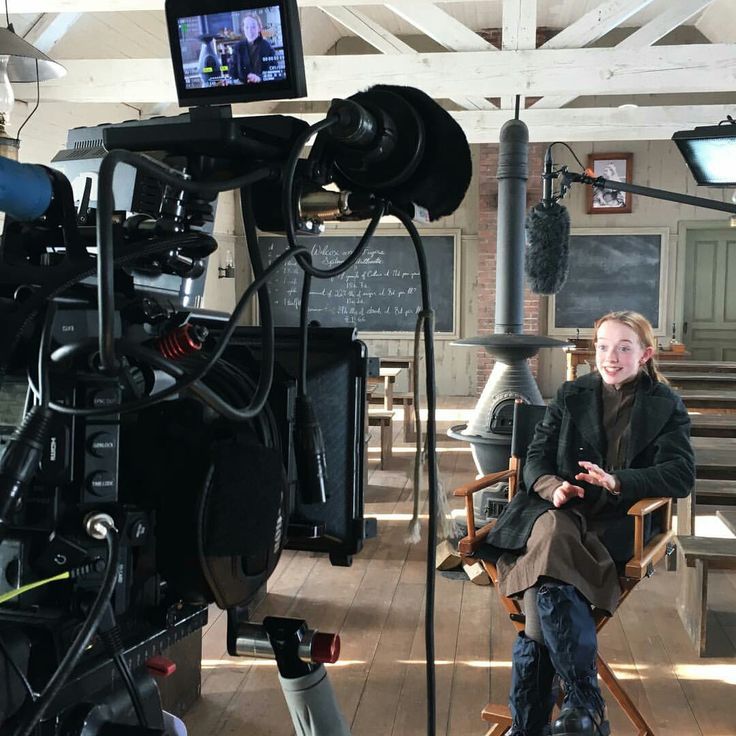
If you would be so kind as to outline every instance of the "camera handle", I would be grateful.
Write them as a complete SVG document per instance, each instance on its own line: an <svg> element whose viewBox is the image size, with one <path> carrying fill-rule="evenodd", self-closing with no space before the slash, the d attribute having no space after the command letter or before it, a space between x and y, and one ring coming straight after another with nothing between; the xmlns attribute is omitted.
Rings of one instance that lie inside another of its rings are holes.
<svg viewBox="0 0 736 736"><path fill-rule="evenodd" d="M322 633L308 628L304 620L275 617L266 617L261 624L236 621L235 612L231 610L228 617L228 651L232 655L275 659L279 672L279 679L297 736L350 736L350 730L341 712L323 664L336 662L339 657L340 644L339 635Z"/></svg>

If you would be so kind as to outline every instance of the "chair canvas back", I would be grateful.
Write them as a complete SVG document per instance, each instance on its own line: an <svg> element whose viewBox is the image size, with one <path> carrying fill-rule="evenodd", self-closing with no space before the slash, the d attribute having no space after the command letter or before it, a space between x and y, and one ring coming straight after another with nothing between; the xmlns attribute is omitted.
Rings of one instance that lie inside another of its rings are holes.
<svg viewBox="0 0 736 736"><path fill-rule="evenodd" d="M509 480L509 501L514 496L518 489L521 479L522 466L528 447L533 439L536 426L543 419L546 412L546 406L529 404L517 399L514 406L514 410L512 430L511 455L509 468L514 470L514 474Z"/></svg>

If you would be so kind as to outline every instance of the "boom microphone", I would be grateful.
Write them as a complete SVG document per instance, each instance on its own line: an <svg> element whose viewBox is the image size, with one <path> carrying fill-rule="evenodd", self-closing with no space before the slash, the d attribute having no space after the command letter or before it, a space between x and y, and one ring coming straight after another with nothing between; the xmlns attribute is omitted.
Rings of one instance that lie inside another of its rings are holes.
<svg viewBox="0 0 736 736"><path fill-rule="evenodd" d="M568 276L569 268L568 262L570 230L570 217L567 209L556 202L552 202L548 207L541 203L530 210L525 225L527 244L525 255L525 269L528 283L534 293L551 295L560 292Z"/></svg>
<svg viewBox="0 0 736 736"><path fill-rule="evenodd" d="M345 100L334 100L328 114L338 119L337 124L319 134L315 145L321 145L333 168L333 178L341 189L365 191L391 201L394 205L415 216L422 210L426 211L425 218L432 221L452 213L462 202L473 172L469 146L463 130L449 113L423 92L415 88L390 85L376 85Z"/></svg>

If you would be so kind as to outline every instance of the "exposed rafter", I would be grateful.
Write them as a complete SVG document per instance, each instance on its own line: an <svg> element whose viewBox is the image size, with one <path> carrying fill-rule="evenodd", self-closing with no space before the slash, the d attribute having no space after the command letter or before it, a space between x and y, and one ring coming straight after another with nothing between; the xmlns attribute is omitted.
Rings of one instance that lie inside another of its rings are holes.
<svg viewBox="0 0 736 736"><path fill-rule="evenodd" d="M561 138L567 142L586 141L669 140L675 131L702 125L711 125L734 111L732 107L719 105L626 109L611 108L605 111L598 108L569 108L557 111L553 116L546 110L527 109L520 114L529 129L530 142L547 142ZM462 111L451 113L462 127L470 143L498 143L500 128L509 120L508 111L497 110L480 112ZM295 115L312 124L324 117L316 114ZM236 106L234 113L248 114L247 106Z"/></svg>
<svg viewBox="0 0 736 736"><path fill-rule="evenodd" d="M507 50L536 49L537 14L537 0L504 0L502 11L502 49ZM515 97L503 96L501 100L501 108L510 109L515 106ZM520 106L524 107L524 97L520 101Z"/></svg>
<svg viewBox="0 0 736 736"><path fill-rule="evenodd" d="M616 49L640 49L651 45L685 22L701 10L711 4L714 0L666 0L668 7L659 15L633 33L617 45ZM575 99L577 95L555 97L547 96L537 101L533 107L550 109L562 107Z"/></svg>
<svg viewBox="0 0 736 736"><path fill-rule="evenodd" d="M163 10L164 6L164 0L109 0L105 3L101 3L97 0L8 0L10 14L31 13L64 12L121 12ZM298 0L299 7L334 6L342 6L346 5L346 0ZM350 0L349 6L358 6L377 5L376 0ZM483 3L489 0L443 0L443 3L468 2ZM417 0L417 2L425 2L428 6L434 4L429 0Z"/></svg>
<svg viewBox="0 0 736 736"><path fill-rule="evenodd" d="M417 53L413 48L379 25L359 10L353 8L328 6L320 9L325 13L382 53L389 55L409 55ZM463 108L470 109L493 109L492 105L483 98L470 99L461 96L453 95L451 99Z"/></svg>
<svg viewBox="0 0 736 736"><path fill-rule="evenodd" d="M42 15L24 36L24 39L41 51L48 54L56 44L77 22L82 13L66 13L60 14L48 13Z"/></svg>
<svg viewBox="0 0 736 736"><path fill-rule="evenodd" d="M453 52L451 64L447 53L414 54L402 57L402 64L397 66L395 57L376 55L370 57L370 83L403 84L407 81L436 98L449 98L461 88L468 95L486 97L512 95L522 91L528 95L593 95L597 94L620 95L674 93L731 92L736 86L736 46L728 44L647 47L634 54L627 49L595 49L470 52ZM44 99L80 102L158 102L176 99L170 59L65 60L68 76L44 83ZM306 57L308 99L326 100L351 94L366 86L366 58L359 55Z"/></svg>
<svg viewBox="0 0 736 736"><path fill-rule="evenodd" d="M567 49L580 48L594 42L615 28L621 25L639 11L651 4L655 0L607 0L600 5L580 18L575 22L547 41L542 47L546 49Z"/></svg>
<svg viewBox="0 0 736 736"><path fill-rule="evenodd" d="M496 48L486 41L479 35L459 22L447 13L434 5L428 5L422 0L390 0L386 5L394 13L408 22L420 31L450 51L492 51ZM478 96L474 97L459 96L455 94L451 99L464 108L481 110L495 109L495 105L483 97Z"/></svg>

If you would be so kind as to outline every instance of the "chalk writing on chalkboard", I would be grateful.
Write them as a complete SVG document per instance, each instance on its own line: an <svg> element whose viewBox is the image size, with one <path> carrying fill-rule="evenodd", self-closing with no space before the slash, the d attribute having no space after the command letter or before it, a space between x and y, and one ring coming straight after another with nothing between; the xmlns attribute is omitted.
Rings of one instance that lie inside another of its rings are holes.
<svg viewBox="0 0 736 736"><path fill-rule="evenodd" d="M583 232L573 233L570 242L570 267L568 280L560 292L554 297L552 331L591 328L594 321L608 311L633 310L642 313L656 329L664 325L664 291L666 259L666 229L647 228L641 231Z"/></svg>
<svg viewBox="0 0 736 736"><path fill-rule="evenodd" d="M309 302L309 318L327 327L352 326L364 332L413 332L417 316L421 309L421 290L420 273L414 248L408 235L374 236L356 263L340 276L329 279L312 279ZM430 297L435 314L435 332L455 333L455 281L456 237L452 234L423 236L428 261ZM276 326L298 326L303 275L297 263L291 260L268 282ZM316 238L300 238L300 244L310 249L314 265L323 269L332 268L343 262L360 241L357 235L324 236ZM285 237L261 235L259 242L264 264L269 264L287 248Z"/></svg>

